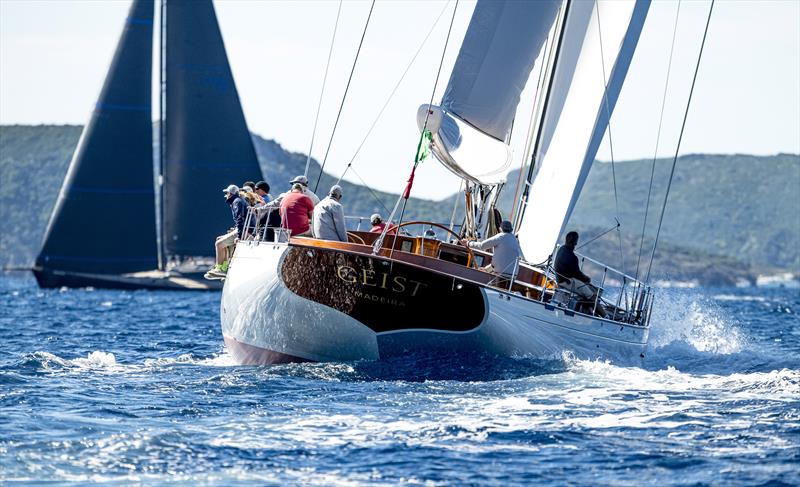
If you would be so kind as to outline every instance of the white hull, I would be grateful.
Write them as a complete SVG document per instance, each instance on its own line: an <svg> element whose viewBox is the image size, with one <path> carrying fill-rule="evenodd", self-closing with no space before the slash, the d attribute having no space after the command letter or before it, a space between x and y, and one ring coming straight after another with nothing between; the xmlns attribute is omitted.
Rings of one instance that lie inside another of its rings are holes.
<svg viewBox="0 0 800 487"><path fill-rule="evenodd" d="M649 331L647 327L617 323L581 314L485 286L480 287L484 314L476 318L478 325L466 332L415 328L416 319L395 330L377 332L346 313L300 296L288 288L281 273L284 257L293 245L241 243L237 248L224 286L221 303L222 331L231 353L239 363L254 364L294 361L333 361L374 360L416 352L457 351L461 350L509 356L528 356L557 359L567 352L584 359L607 359L616 363L639 364L646 348ZM379 296L364 294L359 299L380 300ZM385 306L387 315L397 303L386 302ZM411 315L429 313L428 309L416 309ZM341 292L340 286L333 292Z"/></svg>

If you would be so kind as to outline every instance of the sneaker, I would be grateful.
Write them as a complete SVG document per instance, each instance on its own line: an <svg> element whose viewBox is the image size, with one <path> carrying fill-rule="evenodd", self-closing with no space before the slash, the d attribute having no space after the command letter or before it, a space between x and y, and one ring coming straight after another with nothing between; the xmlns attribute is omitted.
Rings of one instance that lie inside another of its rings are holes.
<svg viewBox="0 0 800 487"><path fill-rule="evenodd" d="M221 280L226 277L226 273L220 269L214 268L205 273L204 278L208 280Z"/></svg>

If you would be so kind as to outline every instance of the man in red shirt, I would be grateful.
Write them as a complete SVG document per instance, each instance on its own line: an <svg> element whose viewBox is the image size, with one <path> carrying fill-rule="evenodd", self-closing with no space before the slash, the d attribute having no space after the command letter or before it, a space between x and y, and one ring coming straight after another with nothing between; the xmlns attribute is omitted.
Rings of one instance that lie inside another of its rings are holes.
<svg viewBox="0 0 800 487"><path fill-rule="evenodd" d="M370 219L372 226L370 232L375 233L382 233L386 226L386 222L382 221L381 215L376 213L371 216ZM390 234L396 234L396 225L391 225L387 233Z"/></svg>
<svg viewBox="0 0 800 487"><path fill-rule="evenodd" d="M292 188L291 192L283 198L280 204L280 213L282 220L282 227L290 229L292 236L311 236L311 230L310 222L313 215L314 205L311 199L303 193L303 188L301 184L295 184Z"/></svg>

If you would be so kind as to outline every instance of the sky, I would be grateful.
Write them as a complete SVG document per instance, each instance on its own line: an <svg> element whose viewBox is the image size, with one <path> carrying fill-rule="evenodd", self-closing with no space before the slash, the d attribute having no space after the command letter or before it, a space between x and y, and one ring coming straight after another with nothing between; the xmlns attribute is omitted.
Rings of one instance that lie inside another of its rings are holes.
<svg viewBox="0 0 800 487"><path fill-rule="evenodd" d="M312 153L319 161L323 159L370 6L369 1L343 1L324 97L318 102L339 4L336 0L306 1L215 0L215 6L247 122L252 132L279 142L288 150L306 153L310 148L316 111L321 108ZM717 0L680 153L743 153L765 155L783 152L800 153L800 0L759 1ZM352 158L354 170L345 179L388 191L401 193L412 164L419 135L415 119L417 108L430 99L455 2L440 0L377 0L326 164L326 171L338 177ZM84 124L92 111L127 14L128 0L0 0L0 124ZM678 2L654 1L611 123L615 161L654 156L669 53ZM673 156L709 5L705 0L685 0L680 5L675 50L657 155ZM440 199L458 190L459 180L436 162L430 160L418 170L413 195ZM434 100L440 100L474 6L474 1L459 1ZM515 130L511 142L517 167L521 161L526 130ZM533 101L533 83L527 83L517 114L530 114ZM365 141L366 135L406 68L406 76ZM610 160L608 134L597 158ZM409 64L428 33L432 32L413 64Z"/></svg>

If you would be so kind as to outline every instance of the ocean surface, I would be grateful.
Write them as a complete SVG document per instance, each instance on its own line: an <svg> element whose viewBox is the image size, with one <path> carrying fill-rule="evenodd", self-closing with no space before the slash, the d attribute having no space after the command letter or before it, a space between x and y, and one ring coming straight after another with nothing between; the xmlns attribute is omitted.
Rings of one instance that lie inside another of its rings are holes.
<svg viewBox="0 0 800 487"><path fill-rule="evenodd" d="M393 485L400 483L435 485L508 484L641 485L800 485L800 289L666 289L659 294L645 366L638 368L564 358L548 360L478 356L414 356L392 361L235 367L223 348L218 318L219 293L77 290L39 290L32 279L10 274L0 278L0 483L216 484Z"/></svg>

